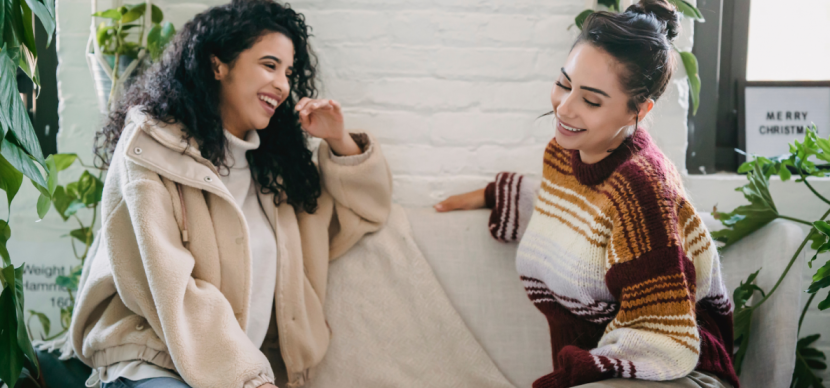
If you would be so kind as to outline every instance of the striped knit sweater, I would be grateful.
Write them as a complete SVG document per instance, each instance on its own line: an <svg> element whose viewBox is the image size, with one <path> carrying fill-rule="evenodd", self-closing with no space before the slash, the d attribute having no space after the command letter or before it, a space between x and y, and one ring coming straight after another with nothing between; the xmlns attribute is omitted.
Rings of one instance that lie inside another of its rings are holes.
<svg viewBox="0 0 830 388"><path fill-rule="evenodd" d="M546 149L541 184L518 174L502 173L486 188L486 201L493 208L489 231L500 241L520 241L516 265L530 299L548 319L553 353L554 372L534 382L534 388L568 387L610 378L631 378L662 381L684 377L694 370L711 373L738 387L739 383L732 366L732 307L721 275L719 256L708 232L694 209L685 198L679 175L644 130L638 130L613 153L598 163L590 165L582 163L578 151L565 150L553 139Z"/></svg>

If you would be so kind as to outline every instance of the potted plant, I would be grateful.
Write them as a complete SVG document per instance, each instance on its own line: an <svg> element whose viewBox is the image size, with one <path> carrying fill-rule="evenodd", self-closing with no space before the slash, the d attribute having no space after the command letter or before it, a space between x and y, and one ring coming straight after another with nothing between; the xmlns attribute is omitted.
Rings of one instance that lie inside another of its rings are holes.
<svg viewBox="0 0 830 388"><path fill-rule="evenodd" d="M818 267L806 292L811 294L801 314L798 325L799 333L805 314L816 296L830 287L830 260L825 254L830 251L830 224L826 221L830 214L830 199L818 192L810 182L810 178L830 176L830 172L817 166L814 161L830 162L830 139L818 138L814 125L806 134L802 142L796 141L790 145L790 153L772 158L749 155L750 160L741 166L737 172L747 173L748 183L736 190L742 192L749 203L739 207L728 213L715 210L712 214L727 228L711 233L715 240L725 243L725 247L731 245L776 219L785 219L810 227L810 231L790 260L787 266L772 289L766 292L753 283L759 270L752 274L734 290L734 335L737 347L734 361L736 372L740 372L749 339L753 312L769 299L784 279L801 253L809 245L816 252L807 263L812 269L816 260L823 256L825 262ZM780 213L769 190L769 180L772 175L778 175L782 181L793 180L812 193L828 207L816 210L816 218L803 220ZM799 338L796 349L796 362L791 386L796 388L823 387L822 380L816 371L827 369L825 354L811 345L819 339L820 333ZM830 294L826 294L817 306L821 310L830 309ZM760 294L753 304L748 304L756 291Z"/></svg>
<svg viewBox="0 0 830 388"><path fill-rule="evenodd" d="M26 108L18 92L17 77L18 68L22 69L38 89L40 86L37 67L37 48L35 42L35 17L40 21L50 39L55 30L55 2L51 0L4 1L0 22L5 27L0 30L3 43L0 49L0 190L4 191L9 209L26 176L41 194L37 204L38 216L42 218L50 207L52 195L57 187L57 164L54 157L44 158ZM38 379L40 369L24 321L23 264L14 266L6 246L12 232L8 219L0 219L0 356L0 380L13 387L25 365Z"/></svg>
<svg viewBox="0 0 830 388"><path fill-rule="evenodd" d="M125 5L95 13L91 16L105 19L94 29L94 37L90 37L90 44L95 49L87 54L97 91L100 111L106 114L124 87L152 61L156 61L175 34L175 27L169 22L163 22L164 15L160 8L155 5L151 5L149 30L147 27L147 3L134 5ZM117 85L114 89L113 84Z"/></svg>

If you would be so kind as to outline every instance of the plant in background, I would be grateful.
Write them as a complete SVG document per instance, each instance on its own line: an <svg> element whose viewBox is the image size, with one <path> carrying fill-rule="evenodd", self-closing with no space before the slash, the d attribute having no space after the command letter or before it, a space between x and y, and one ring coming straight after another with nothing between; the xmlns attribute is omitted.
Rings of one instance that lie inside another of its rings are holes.
<svg viewBox="0 0 830 388"><path fill-rule="evenodd" d="M146 3L134 5L126 5L92 14L94 16L109 19L109 23L101 21L96 31L96 38L102 54L114 57L113 70L117 72L120 55L133 60L139 59L141 49L146 49L153 61L157 60L165 47L175 35L175 28L169 21L162 23L164 15L160 8L155 5L151 6L151 18L152 26L148 32L146 47L142 46L145 35ZM138 29L136 36L131 35L131 31Z"/></svg>
<svg viewBox="0 0 830 388"><path fill-rule="evenodd" d="M777 289L809 242L816 253L809 261L810 269L820 256L828 259L816 272L807 291L811 294L799 318L799 333L805 315L814 298L821 290L830 287L830 258L824 254L830 251L830 225L825 221L830 214L830 200L815 190L808 178L815 177L824 177L830 174L818 168L812 160L830 161L830 140L817 137L814 125L806 134L802 142L796 141L790 145L790 153L772 158L756 156L741 166L738 171L747 174L748 184L735 189L743 193L749 204L741 206L728 213L714 211L713 215L727 228L711 233L715 240L725 243L724 249L776 219L784 219L809 226L810 231L790 260L787 266L771 290L766 293L753 283L758 271L754 273L734 291L733 298L735 304L734 317L734 333L737 349L734 359L736 373L740 372L749 339L752 315ZM769 180L772 175L778 175L783 182L794 178L795 183L801 183L829 207L817 220L804 220L780 214L769 191ZM826 369L824 353L810 346L821 336L816 334L798 340L792 387L823 387L822 381L814 371ZM830 293L817 305L820 310L830 309ZM757 290L762 298L750 306L748 302Z"/></svg>
<svg viewBox="0 0 830 388"><path fill-rule="evenodd" d="M77 160L82 167L99 170L96 176L85 170L76 181L70 183L65 186L57 186L51 198L54 209L65 222L72 220L78 222L79 228L70 231L66 237L70 237L74 256L80 262L71 268L68 276L63 275L56 277L55 282L68 292L68 303L59 305L60 309L60 331L50 337L51 322L44 313L31 310L27 325L36 317L39 321L47 338L42 339L46 341L59 337L67 332L70 324L74 306L75 296L84 264L92 244L98 207L103 193L103 183L101 179L105 171L92 166L85 165L75 154L56 154L55 158L58 171L62 171L69 167ZM92 215L87 226L77 214L80 209L91 209ZM76 240L83 244L82 251L76 247Z"/></svg>
<svg viewBox="0 0 830 388"><path fill-rule="evenodd" d="M163 22L164 15L160 8L154 5L149 6L145 3L133 5L126 5L91 14L92 16L107 19L94 28L86 49L93 49L88 55L99 98L99 108L103 114L107 114L112 107L123 88L136 72L136 70L145 68L149 60L154 61L159 59L164 49L175 35L175 29L170 22Z"/></svg>
<svg viewBox="0 0 830 388"><path fill-rule="evenodd" d="M698 62L695 55L690 52L681 51L675 47L675 49L680 55L686 71L690 88L690 94L692 102L692 112L696 115L699 105L701 82L698 71ZM702 14L696 7L684 0L666 0L670 3L676 6L678 11L685 16L701 22L705 21ZM619 13L625 11L621 9L621 0L598 0L597 5L606 11ZM597 11L592 9L586 9L575 17L575 26L581 30L584 22L588 16Z"/></svg>
<svg viewBox="0 0 830 388"><path fill-rule="evenodd" d="M6 245L11 236L10 219L12 203L26 176L41 193L37 202L37 214L41 219L49 209L52 195L57 188L57 160L53 157L44 158L29 116L18 91L17 76L18 68L22 69L39 89L40 83L37 67L37 49L35 41L35 17L39 20L49 37L48 45L55 30L55 0L1 0L0 5L0 32L2 36L2 46L0 52L0 132L0 190L5 191L9 213L9 219L0 219L0 289L0 373L0 379L13 387L25 365L39 376L39 365L24 322L23 264L17 267L13 265Z"/></svg>

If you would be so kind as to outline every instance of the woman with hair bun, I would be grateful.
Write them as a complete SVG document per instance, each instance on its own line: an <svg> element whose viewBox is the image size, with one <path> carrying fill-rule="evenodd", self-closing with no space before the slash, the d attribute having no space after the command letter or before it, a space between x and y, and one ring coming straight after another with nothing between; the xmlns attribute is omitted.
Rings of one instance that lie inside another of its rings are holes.
<svg viewBox="0 0 830 388"><path fill-rule="evenodd" d="M71 343L80 360L94 369L87 386L100 382L103 388L267 388L303 386L326 353L332 335L323 311L329 262L344 253L365 234L380 229L391 210L391 175L379 146L368 134L346 132L339 103L316 98L316 61L308 43L309 29L302 14L272 0L236 0L207 10L186 23L160 61L128 91L97 136L96 150L101 161L109 167L102 198L102 228L85 264L70 328ZM307 134L322 139L316 165L307 143Z"/></svg>
<svg viewBox="0 0 830 388"><path fill-rule="evenodd" d="M587 18L551 92L552 113L557 132L545 151L541 184L516 173L501 173L484 189L451 197L435 206L438 211L491 207L490 233L501 242L519 241L516 267L530 299L549 321L554 371L536 380L534 388L586 387L739 387L732 363L732 309L720 270L719 255L708 231L687 198L678 172L640 125L666 89L676 63L671 43L678 33L678 12L665 0L643 0L621 13L596 12Z"/></svg>

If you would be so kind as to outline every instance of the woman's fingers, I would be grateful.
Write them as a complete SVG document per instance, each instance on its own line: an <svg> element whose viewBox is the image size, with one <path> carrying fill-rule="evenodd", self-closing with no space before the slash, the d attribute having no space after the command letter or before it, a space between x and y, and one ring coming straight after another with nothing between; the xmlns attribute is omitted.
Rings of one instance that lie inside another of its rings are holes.
<svg viewBox="0 0 830 388"><path fill-rule="evenodd" d="M478 190L458 195L452 196L434 206L435 210L439 212L446 212L456 210L471 210L485 207L484 189Z"/></svg>
<svg viewBox="0 0 830 388"><path fill-rule="evenodd" d="M307 97L304 97L296 104L295 109L295 110L299 112L300 111L304 108L309 101L311 101L313 100Z"/></svg>

